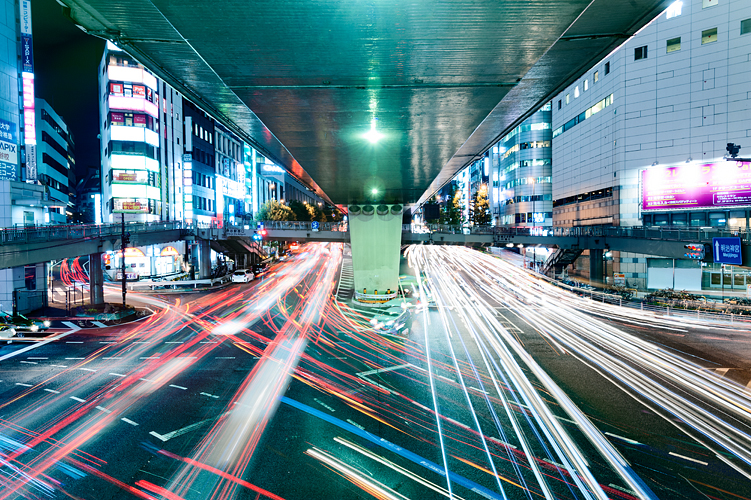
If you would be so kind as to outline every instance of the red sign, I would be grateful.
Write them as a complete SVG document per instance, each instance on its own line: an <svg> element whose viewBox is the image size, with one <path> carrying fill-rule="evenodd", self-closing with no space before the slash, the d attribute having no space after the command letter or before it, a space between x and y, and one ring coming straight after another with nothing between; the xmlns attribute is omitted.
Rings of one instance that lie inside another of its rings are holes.
<svg viewBox="0 0 751 500"><path fill-rule="evenodd" d="M144 98L146 98L146 89L144 86L134 85L133 88L133 95L137 97Z"/></svg>
<svg viewBox="0 0 751 500"><path fill-rule="evenodd" d="M131 173L114 171L113 174L113 180L123 182L136 182L138 181L136 173Z"/></svg>
<svg viewBox="0 0 751 500"><path fill-rule="evenodd" d="M119 95L123 95L123 84L119 83L111 83L110 86L110 93L112 94Z"/></svg>
<svg viewBox="0 0 751 500"><path fill-rule="evenodd" d="M134 114L133 119L134 123L139 125L141 124L145 125L147 123L147 119L146 115L136 114Z"/></svg>
<svg viewBox="0 0 751 500"><path fill-rule="evenodd" d="M124 113L115 112L111 112L111 120L113 123L117 123L119 124L124 123Z"/></svg>

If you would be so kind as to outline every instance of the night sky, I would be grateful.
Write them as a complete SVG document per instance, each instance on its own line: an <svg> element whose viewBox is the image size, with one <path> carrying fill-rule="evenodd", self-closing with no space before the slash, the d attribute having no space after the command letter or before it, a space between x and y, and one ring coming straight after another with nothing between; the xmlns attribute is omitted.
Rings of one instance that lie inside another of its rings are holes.
<svg viewBox="0 0 751 500"><path fill-rule="evenodd" d="M63 15L61 6L54 0L32 0L32 19L36 97L45 99L65 121L73 134L76 145L75 149L77 177L85 176L88 166L100 165L99 150L98 99L98 66L106 43L102 40L85 34Z"/></svg>

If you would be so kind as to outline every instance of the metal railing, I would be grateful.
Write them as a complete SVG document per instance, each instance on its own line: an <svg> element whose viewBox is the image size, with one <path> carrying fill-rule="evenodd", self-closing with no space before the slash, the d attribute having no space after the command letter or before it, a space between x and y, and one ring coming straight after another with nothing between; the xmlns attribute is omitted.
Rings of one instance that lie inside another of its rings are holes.
<svg viewBox="0 0 751 500"><path fill-rule="evenodd" d="M745 242L751 242L751 233L744 230L730 230L722 228L666 228L643 226L628 227L612 226L584 226L557 228L512 228L488 226L466 226L429 224L425 225L403 224L403 232L490 235L510 236L567 237L621 237L658 240L681 241L710 242L713 237L739 237Z"/></svg>
<svg viewBox="0 0 751 500"><path fill-rule="evenodd" d="M85 225L38 226L22 228L6 228L0 229L0 245L66 240L82 240L112 236L120 236L122 229L121 224ZM132 234L182 229L186 229L190 227L181 221L170 221L166 222L126 223L126 231Z"/></svg>

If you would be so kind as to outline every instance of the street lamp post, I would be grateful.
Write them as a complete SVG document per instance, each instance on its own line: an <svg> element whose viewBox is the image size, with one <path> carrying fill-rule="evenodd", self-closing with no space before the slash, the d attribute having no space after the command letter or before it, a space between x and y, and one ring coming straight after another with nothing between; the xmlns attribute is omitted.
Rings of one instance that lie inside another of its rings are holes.
<svg viewBox="0 0 751 500"><path fill-rule="evenodd" d="M532 217L533 229L536 224L535 219L536 210L535 187L535 178L529 177L527 182L532 184L532 196L533 208ZM536 247L533 247L533 255L534 267L536 267Z"/></svg>

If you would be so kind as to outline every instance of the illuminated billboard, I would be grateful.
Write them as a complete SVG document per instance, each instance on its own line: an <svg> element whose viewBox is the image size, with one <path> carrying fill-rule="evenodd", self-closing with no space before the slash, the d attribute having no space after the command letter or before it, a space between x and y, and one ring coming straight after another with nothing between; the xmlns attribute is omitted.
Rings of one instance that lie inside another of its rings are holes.
<svg viewBox="0 0 751 500"><path fill-rule="evenodd" d="M672 209L706 208L715 208L751 205L751 162L722 161L714 163L697 163L671 167L653 167L642 171L642 210L646 211Z"/></svg>

